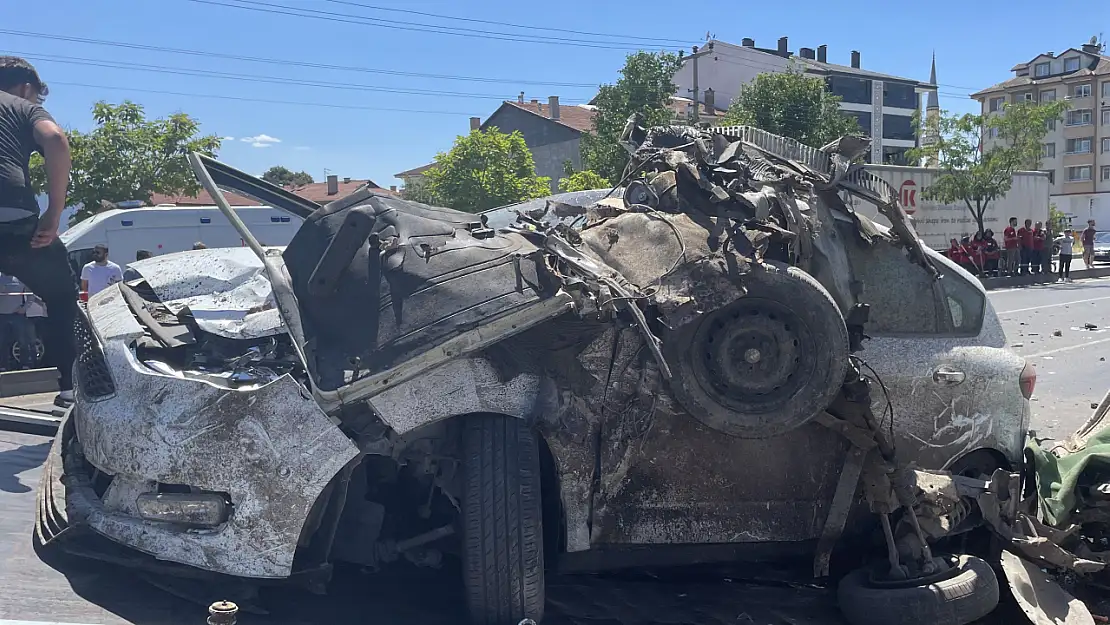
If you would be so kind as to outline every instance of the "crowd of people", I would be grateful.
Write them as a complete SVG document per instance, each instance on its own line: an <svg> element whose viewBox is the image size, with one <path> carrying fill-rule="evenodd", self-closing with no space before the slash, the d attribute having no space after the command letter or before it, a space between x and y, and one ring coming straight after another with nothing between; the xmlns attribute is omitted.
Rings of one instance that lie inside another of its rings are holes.
<svg viewBox="0 0 1110 625"><path fill-rule="evenodd" d="M951 238L947 256L975 275L991 277L1052 274L1053 270L1054 247L1059 250L1056 256L1055 269L1058 282L1071 282L1070 270L1076 241L1076 233L1070 228L1065 228L1062 234L1054 236L1045 228L1043 222L1028 219L1019 227L1017 218L1012 216L1002 234L1002 242L1000 246L993 230L987 229L970 237L965 235L962 239ZM1087 221L1087 228L1080 233L1085 266L1091 267L1094 261L1095 223L1093 219Z"/></svg>

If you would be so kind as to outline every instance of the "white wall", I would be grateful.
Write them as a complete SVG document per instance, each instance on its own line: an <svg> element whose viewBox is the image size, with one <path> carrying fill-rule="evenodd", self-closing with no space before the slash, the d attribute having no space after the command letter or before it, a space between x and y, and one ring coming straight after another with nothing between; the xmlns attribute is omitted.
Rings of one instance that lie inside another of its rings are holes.
<svg viewBox="0 0 1110 625"><path fill-rule="evenodd" d="M704 102L703 94L706 89L711 88L715 91L715 107L725 110L739 93L741 86L750 82L759 74L767 72L786 72L790 64L788 59L764 53L753 49L717 41L712 52L698 59L699 89L698 100ZM676 73L674 81L679 87L677 94L684 97L690 97L693 81L693 61L687 59L681 69Z"/></svg>

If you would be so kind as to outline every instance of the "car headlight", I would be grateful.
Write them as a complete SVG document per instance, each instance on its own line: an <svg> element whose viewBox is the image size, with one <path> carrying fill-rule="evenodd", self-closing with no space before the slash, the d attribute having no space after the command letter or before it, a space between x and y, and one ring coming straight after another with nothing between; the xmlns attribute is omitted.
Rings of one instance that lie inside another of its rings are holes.
<svg viewBox="0 0 1110 625"><path fill-rule="evenodd" d="M160 494L145 493L138 496L136 503L139 514L143 519L181 524L195 527L214 528L226 522L229 512L225 496L213 493L164 493Z"/></svg>

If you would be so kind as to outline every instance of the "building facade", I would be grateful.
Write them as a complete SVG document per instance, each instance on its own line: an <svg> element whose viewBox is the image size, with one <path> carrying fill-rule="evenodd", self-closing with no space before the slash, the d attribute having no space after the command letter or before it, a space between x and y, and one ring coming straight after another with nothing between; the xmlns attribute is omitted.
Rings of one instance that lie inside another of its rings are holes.
<svg viewBox="0 0 1110 625"><path fill-rule="evenodd" d="M971 95L981 104L983 115L1002 114L1007 103L1026 101L1044 102L1066 99L1070 107L1063 117L1050 124L1044 142L1041 168L1051 173L1052 187L1050 199L1057 209L1080 223L1092 217L1104 227L1110 226L1110 58L1104 54L1104 46L1092 38L1091 43L1056 54L1049 52L1012 67L1015 77ZM988 131L983 136L983 146L987 150L997 138Z"/></svg>
<svg viewBox="0 0 1110 625"><path fill-rule="evenodd" d="M726 109L739 94L741 89L761 73L772 72L801 71L824 79L829 91L841 98L841 110L857 119L863 134L873 138L871 155L868 161L872 163L906 164L906 151L918 145L918 133L911 120L920 108L920 93L936 93L935 79L925 83L914 79L883 74L862 69L860 52L852 50L849 66L829 63L827 59L827 46L800 49L797 55L790 51L788 39L782 36L774 49L756 47L754 39L744 38L740 46L716 40L708 42L702 54L686 59L673 80L679 86L678 95L692 97L696 64L699 102L706 102L706 90L712 90L716 106Z"/></svg>

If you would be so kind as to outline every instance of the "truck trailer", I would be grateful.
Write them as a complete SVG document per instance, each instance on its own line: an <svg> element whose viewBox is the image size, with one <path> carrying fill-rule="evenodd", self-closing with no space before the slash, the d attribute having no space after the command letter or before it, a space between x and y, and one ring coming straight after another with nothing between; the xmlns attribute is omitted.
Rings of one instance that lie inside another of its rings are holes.
<svg viewBox="0 0 1110 625"><path fill-rule="evenodd" d="M924 198L925 190L937 180L943 170L930 168L887 165L866 165L865 170L877 176L898 190L900 201L920 238L926 245L936 250L948 249L951 240L976 234L977 225L972 213L963 202L944 203ZM984 216L984 228L993 230L999 241L1010 217L1016 217L1020 224L1029 219L1047 224L1049 217L1049 194L1051 185L1048 172L1023 171L1014 173L1011 189L1002 197L990 202ZM856 211L884 225L890 225L874 205L853 196L850 203Z"/></svg>

